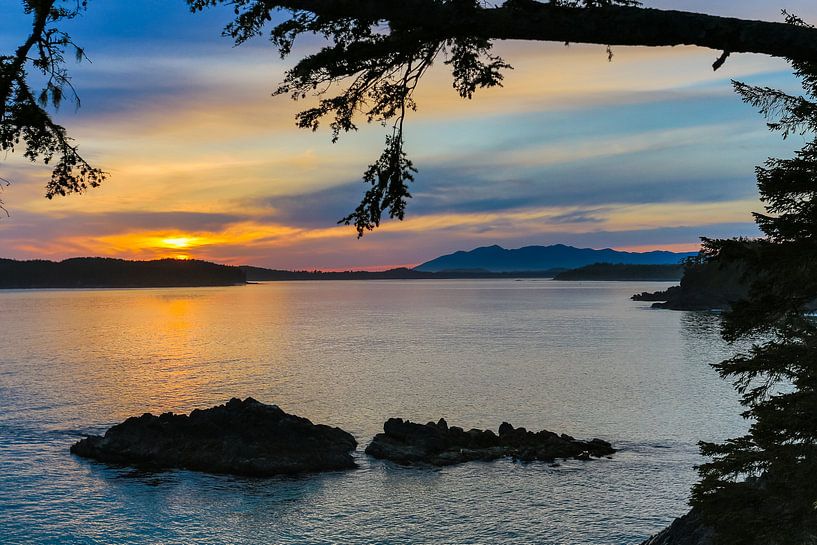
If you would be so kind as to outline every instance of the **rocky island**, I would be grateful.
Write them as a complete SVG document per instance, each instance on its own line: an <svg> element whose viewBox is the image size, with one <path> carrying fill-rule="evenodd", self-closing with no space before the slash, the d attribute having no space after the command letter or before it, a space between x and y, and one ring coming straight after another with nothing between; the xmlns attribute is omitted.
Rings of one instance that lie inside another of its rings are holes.
<svg viewBox="0 0 817 545"><path fill-rule="evenodd" d="M571 458L583 460L611 455L615 452L610 443L599 439L581 441L567 435L543 430L536 433L504 423L498 428L498 434L490 430L472 429L468 431L456 426L449 427L445 420L441 419L436 423L419 424L392 417L384 425L384 433L377 434L366 449L366 453L376 458L385 459L404 465L422 464L442 466L477 460L486 461L509 457L523 461L539 460L548 462Z"/></svg>
<svg viewBox="0 0 817 545"><path fill-rule="evenodd" d="M346 469L357 467L351 454L358 447L355 438L340 428L314 424L308 419L287 413L275 405L267 405L250 398L243 400L233 398L228 403L207 409L192 411L189 416L167 413L157 416L147 413L139 417L132 417L109 429L104 436L88 436L70 447L73 454L105 462L151 468L180 468L201 471L251 476L265 476Z"/></svg>

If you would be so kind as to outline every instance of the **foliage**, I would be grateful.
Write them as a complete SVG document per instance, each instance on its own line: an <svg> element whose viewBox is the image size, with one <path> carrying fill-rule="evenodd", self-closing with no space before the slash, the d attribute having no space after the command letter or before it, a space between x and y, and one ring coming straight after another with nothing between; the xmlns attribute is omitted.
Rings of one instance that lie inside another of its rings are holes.
<svg viewBox="0 0 817 545"><path fill-rule="evenodd" d="M719 444L701 443L702 453L713 460L699 467L701 481L694 487L692 504L699 508L706 522L715 528L719 543L726 545L796 545L817 543L817 356L817 323L808 313L817 303L817 137L817 63L793 62L795 71L802 81L805 96L791 96L779 90L734 83L740 96L770 119L769 127L785 136L810 134L812 138L792 159L771 159L757 170L757 180L766 212L755 217L765 236L760 240L706 240L706 257L721 263L739 263L751 280L748 297L734 305L724 318L723 335L729 341L745 338L756 341L751 350L715 365L722 377L732 379L746 408L743 416L752 421L748 434ZM790 24L805 25L801 20L789 17Z"/></svg>
<svg viewBox="0 0 817 545"><path fill-rule="evenodd" d="M107 175L101 170L93 167L83 158L63 127L54 122L46 107L50 105L57 109L65 99L72 100L79 106L79 100L73 88L66 67L66 56L70 50L78 62L86 58L83 49L75 44L69 35L59 29L58 23L78 16L87 6L87 0L23 0L24 11L32 16L33 24L31 33L25 42L11 55L0 56L0 150L11 153L22 147L24 157L47 164L54 163L51 178L46 187L46 196L50 198L83 191L90 187L97 187ZM29 73L32 69L44 82L39 90L32 88Z"/></svg>
<svg viewBox="0 0 817 545"><path fill-rule="evenodd" d="M330 6L318 13L292 8L293 2L286 0L187 0L193 11L221 4L230 4L234 9L235 18L223 31L238 44L263 34L268 22L280 20L267 34L283 58L290 53L297 38L309 34L320 36L327 42L318 52L303 58L290 69L275 94L286 94L296 101L317 96L318 104L297 114L297 126L317 130L323 120L328 118L333 142L343 133L357 130L357 118L389 126L384 148L379 158L364 172L363 180L369 187L357 209L340 221L356 227L359 236L379 225L383 214L402 219L410 193L408 187L416 171L404 151L404 123L407 113L417 109L413 96L421 79L436 61L440 60L451 69L453 87L461 97L470 99L478 89L502 85L503 71L512 67L493 53L491 42L471 28L471 33L452 35L446 31L452 18L463 18L483 7L478 0L431 0L434 4L448 11L451 15L441 20L401 26L393 23L387 26L378 18L338 16ZM549 2L556 8L587 8L639 5L634 0L559 0ZM398 3L384 3L383 14L390 9L401 9ZM287 12L283 18L276 16L275 11Z"/></svg>

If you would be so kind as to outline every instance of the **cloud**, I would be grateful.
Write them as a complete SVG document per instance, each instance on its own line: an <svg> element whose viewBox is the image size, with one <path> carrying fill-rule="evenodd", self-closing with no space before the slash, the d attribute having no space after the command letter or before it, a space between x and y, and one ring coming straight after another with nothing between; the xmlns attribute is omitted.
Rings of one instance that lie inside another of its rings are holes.
<svg viewBox="0 0 817 545"><path fill-rule="evenodd" d="M581 223L603 223L605 220L596 214L604 212L602 209L596 209L594 210L580 210L567 212L562 214L558 214L549 218L550 223L564 223L568 224Z"/></svg>
<svg viewBox="0 0 817 545"><path fill-rule="evenodd" d="M752 169L770 155L787 156L798 142L779 143L756 114L731 92L730 78L796 88L785 62L756 55L734 55L720 71L712 72L713 51L691 48L616 48L614 62L608 63L603 47L513 42L496 43L496 50L515 66L502 88L479 92L471 102L460 99L451 87L449 68L438 63L417 94L420 108L407 123L407 149L419 170L406 222L388 222L377 232L356 241L353 230L335 223L355 208L366 188L359 175L381 150L385 130L374 124L331 145L328 134L296 130L293 115L303 104L269 96L286 67L316 43L313 39L282 63L263 39L238 48L218 36L230 10L190 15L182 3L147 0L137 3L119 2L92 3L86 16L73 21L69 30L95 61L71 69L84 106L77 112L68 106L57 114L91 160L112 174L104 186L85 195L51 201L41 198L49 169L4 156L0 174L16 182L3 196L13 216L0 222L4 256L21 257L96 254L151 258L173 250L163 246L169 237L189 240L193 255L234 263L252 263L290 268L378 266L419 262L445 252L494 242L509 246L560 242L600 247L695 246L698 235L752 233L748 211L758 209ZM654 1L659 6L779 19L772 2ZM29 20L14 13L0 21L0 46L4 51L16 44Z"/></svg>
<svg viewBox="0 0 817 545"><path fill-rule="evenodd" d="M141 212L137 211L96 213L75 213L63 215L49 215L16 210L12 210L11 217L0 219L0 228L3 232L4 244L11 245L16 241L22 240L34 245L38 240L51 241L66 237L98 237L127 232L151 230L184 231L219 231L234 223L246 220L240 216L228 214L192 212Z"/></svg>
<svg viewBox="0 0 817 545"><path fill-rule="evenodd" d="M588 141L558 140L530 143L518 151L497 141L494 152L478 149L429 162L417 161L420 171L411 189L414 198L409 201L409 218L432 215L506 212L539 207L597 207L607 205L715 203L754 201L757 192L753 179L753 166L768 150L761 146L767 136L763 127L753 133L752 126L726 124L625 135L596 135ZM359 180L352 178L340 184L309 193L273 196L263 199L270 219L302 227L330 226L354 209L366 188ZM718 146L730 138L744 141L730 150ZM682 213L683 208L677 206L674 211L668 207L668 220Z"/></svg>

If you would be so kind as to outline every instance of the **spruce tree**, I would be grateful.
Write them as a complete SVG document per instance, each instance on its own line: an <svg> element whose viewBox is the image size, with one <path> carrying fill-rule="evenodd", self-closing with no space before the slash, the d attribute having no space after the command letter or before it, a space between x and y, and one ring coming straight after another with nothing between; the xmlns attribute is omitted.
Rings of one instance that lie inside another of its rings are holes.
<svg viewBox="0 0 817 545"><path fill-rule="evenodd" d="M722 545L796 545L817 543L817 322L810 314L817 301L817 62L793 62L795 72L802 82L803 96L794 96L777 89L734 83L736 89L744 101L756 107L769 121L769 129L781 132L784 138L793 135L807 137L810 141L790 159L770 159L757 170L757 180L765 211L754 215L764 236L759 239L705 240L704 253L708 259L724 264L741 264L751 286L747 298L735 303L724 317L722 333L727 341L746 339L753 341L751 350L715 365L722 377L733 380L751 424L747 435L718 444L701 442L702 453L713 459L699 467L701 480L693 489L692 504L716 534L716 542ZM804 21L789 15L788 23L805 27Z"/></svg>

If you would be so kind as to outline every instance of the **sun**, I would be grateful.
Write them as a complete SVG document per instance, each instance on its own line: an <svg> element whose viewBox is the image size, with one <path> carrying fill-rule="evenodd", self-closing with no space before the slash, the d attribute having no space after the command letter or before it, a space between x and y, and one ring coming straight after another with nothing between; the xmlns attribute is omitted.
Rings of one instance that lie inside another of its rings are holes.
<svg viewBox="0 0 817 545"><path fill-rule="evenodd" d="M174 236L161 239L160 243L162 247L174 249L185 249L189 248L195 244L197 240L197 237L180 236Z"/></svg>
<svg viewBox="0 0 817 545"><path fill-rule="evenodd" d="M179 260L188 260L192 258L189 252L207 241L204 237L180 234L172 234L174 235L156 237L152 245L155 248L161 250L163 255Z"/></svg>

